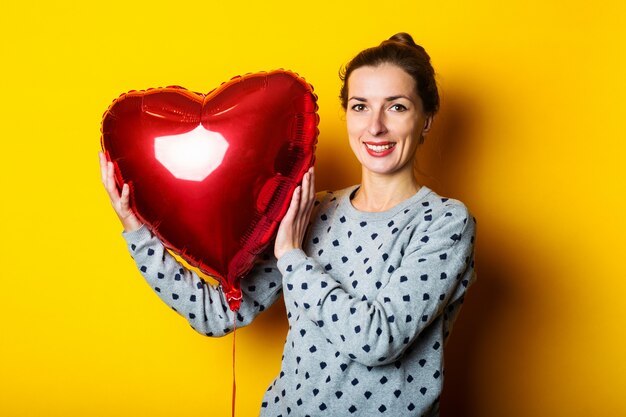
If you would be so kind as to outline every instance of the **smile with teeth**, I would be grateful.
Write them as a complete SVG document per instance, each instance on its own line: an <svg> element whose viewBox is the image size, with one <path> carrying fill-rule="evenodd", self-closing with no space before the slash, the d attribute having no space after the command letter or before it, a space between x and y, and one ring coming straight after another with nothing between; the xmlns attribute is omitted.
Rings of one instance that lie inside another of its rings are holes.
<svg viewBox="0 0 626 417"><path fill-rule="evenodd" d="M392 149L395 145L395 143L375 144L365 143L367 149L376 152L383 152Z"/></svg>

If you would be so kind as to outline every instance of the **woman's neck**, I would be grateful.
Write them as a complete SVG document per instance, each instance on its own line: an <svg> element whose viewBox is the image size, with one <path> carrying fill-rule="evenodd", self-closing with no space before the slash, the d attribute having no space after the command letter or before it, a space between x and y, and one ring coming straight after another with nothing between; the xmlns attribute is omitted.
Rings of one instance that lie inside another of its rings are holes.
<svg viewBox="0 0 626 417"><path fill-rule="evenodd" d="M386 211L405 200L413 196L421 187L413 175L391 176L373 174L363 172L361 185L352 200L352 204L357 210L368 212L381 212Z"/></svg>

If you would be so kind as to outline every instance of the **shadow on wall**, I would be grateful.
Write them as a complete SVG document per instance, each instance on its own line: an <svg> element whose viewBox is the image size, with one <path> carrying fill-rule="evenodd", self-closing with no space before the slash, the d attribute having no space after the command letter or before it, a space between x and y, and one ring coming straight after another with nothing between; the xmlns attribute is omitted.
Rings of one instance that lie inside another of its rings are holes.
<svg viewBox="0 0 626 417"><path fill-rule="evenodd" d="M486 417L476 400L481 396L480 391L488 390L486 378L490 371L483 373L477 363L480 357L484 356L483 349L493 336L492 328L500 328L499 323L509 300L516 295L507 287L505 275L508 270L504 257L498 258L499 253L492 250L490 254L477 253L476 264L478 278L475 284L470 290L445 350L445 379L444 390L441 401L441 416L468 417ZM488 249L491 245L485 241L485 235L479 235L482 240L480 247Z"/></svg>
<svg viewBox="0 0 626 417"><path fill-rule="evenodd" d="M458 199L466 203L477 219L476 268L478 279L470 290L446 347L444 391L441 400L441 416L468 417L485 417L476 402L477 390L484 387L484 376L474 361L483 355L481 350L491 337L490 331L502 315L510 297L514 297L513 290L507 287L508 277L504 276L511 271L511 266L507 264L506 251L493 250L502 247L496 236L489 236L488 230L495 230L484 213L476 213L471 201L479 198L472 190L478 188L471 182L480 180L472 174L481 143L480 132L487 128L479 126L487 119L476 106L477 100L462 91L451 91L451 95L445 95L440 112L435 119L432 132L426 137L426 141L418 151L417 168L418 176L423 183L442 195ZM477 387L477 381L483 385Z"/></svg>

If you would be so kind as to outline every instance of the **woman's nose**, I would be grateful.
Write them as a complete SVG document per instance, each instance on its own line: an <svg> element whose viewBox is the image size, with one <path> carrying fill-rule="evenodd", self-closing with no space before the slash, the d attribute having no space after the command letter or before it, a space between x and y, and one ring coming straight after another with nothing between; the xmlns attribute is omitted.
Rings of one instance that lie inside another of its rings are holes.
<svg viewBox="0 0 626 417"><path fill-rule="evenodd" d="M373 136L378 136L387 132L384 119L384 113L377 111L371 113L368 125L368 132Z"/></svg>

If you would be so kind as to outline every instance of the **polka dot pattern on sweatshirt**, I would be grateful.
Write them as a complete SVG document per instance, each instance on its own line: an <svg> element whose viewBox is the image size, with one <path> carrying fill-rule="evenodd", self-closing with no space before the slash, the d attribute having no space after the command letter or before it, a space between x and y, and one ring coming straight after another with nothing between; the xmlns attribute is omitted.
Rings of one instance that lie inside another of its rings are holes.
<svg viewBox="0 0 626 417"><path fill-rule="evenodd" d="M474 280L473 250L475 221L463 204L456 200L443 198L423 186L417 194L388 211L380 213L358 212L350 203L353 187L338 192L320 194L303 249L288 252L277 262L266 256L242 282L244 301L237 315L223 308L226 303L221 289L206 285L193 274L180 268L146 231L126 236L131 253L144 277L159 297L188 321L195 330L209 336L217 336L230 332L236 319L238 328L245 325L277 299L282 288L289 322L289 331L285 342L281 370L266 391L261 406L261 416L342 416L347 415L436 416L444 377L443 347L469 287Z"/></svg>

